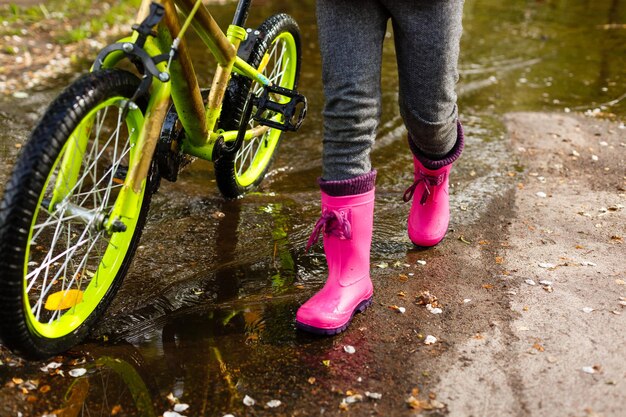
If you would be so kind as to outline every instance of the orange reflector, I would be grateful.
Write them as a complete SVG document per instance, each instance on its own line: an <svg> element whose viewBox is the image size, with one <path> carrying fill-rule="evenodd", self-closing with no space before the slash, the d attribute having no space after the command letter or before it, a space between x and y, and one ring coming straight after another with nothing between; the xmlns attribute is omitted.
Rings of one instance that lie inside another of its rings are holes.
<svg viewBox="0 0 626 417"><path fill-rule="evenodd" d="M68 309L75 306L80 303L83 299L83 291L74 289L62 291L49 295L46 301L45 305L45 309L52 311L63 310Z"/></svg>

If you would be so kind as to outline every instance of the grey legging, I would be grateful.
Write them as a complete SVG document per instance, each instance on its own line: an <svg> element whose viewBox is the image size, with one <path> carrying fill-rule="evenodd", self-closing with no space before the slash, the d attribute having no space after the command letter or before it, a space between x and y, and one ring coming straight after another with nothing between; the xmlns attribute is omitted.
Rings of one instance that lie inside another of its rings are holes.
<svg viewBox="0 0 626 417"><path fill-rule="evenodd" d="M455 86L458 79L457 66L462 25L463 0L317 0L317 14L325 96L324 121L323 180L345 180L371 171L370 150L375 138L380 112L380 75L382 50L388 19L392 20L399 73L399 94L400 112L414 144L427 158L436 159L443 157L453 148L457 137L457 114Z"/></svg>

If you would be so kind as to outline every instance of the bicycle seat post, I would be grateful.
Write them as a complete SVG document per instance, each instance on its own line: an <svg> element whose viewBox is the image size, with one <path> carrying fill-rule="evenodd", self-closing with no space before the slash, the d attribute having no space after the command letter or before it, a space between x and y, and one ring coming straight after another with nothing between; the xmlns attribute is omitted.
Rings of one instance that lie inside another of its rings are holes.
<svg viewBox="0 0 626 417"><path fill-rule="evenodd" d="M250 6L251 6L252 0L239 0L234 16L232 24L236 26L243 27L247 19Z"/></svg>

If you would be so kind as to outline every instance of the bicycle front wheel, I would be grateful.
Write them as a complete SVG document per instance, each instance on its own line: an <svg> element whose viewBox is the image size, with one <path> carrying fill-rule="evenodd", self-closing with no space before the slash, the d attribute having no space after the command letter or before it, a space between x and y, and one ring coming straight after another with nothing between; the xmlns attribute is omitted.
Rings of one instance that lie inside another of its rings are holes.
<svg viewBox="0 0 626 417"><path fill-rule="evenodd" d="M109 217L121 193L126 175L140 156L133 149L145 118L140 107L129 101L139 84L139 79L130 73L118 70L107 70L89 74L76 81L50 105L24 147L8 183L0 208L0 335L5 345L27 357L37 358L50 356L76 345L88 334L90 326L104 311L119 287L130 263L145 221L150 199L150 185L143 184L140 193L128 193L116 227L112 228Z"/></svg>
<svg viewBox="0 0 626 417"><path fill-rule="evenodd" d="M254 46L248 62L262 73L275 85L289 89L296 89L301 65L301 45L299 27L293 18L285 14L278 14L267 19L258 29L260 35ZM215 172L218 188L226 198L238 198L261 183L267 173L278 147L283 131L276 129L270 129L261 135L245 140L234 156L221 158L215 161ZM225 130L237 130L243 109L250 90L258 96L262 90L262 86L245 77L234 75L228 87L219 127ZM255 127L258 123L251 119L248 123L249 128Z"/></svg>

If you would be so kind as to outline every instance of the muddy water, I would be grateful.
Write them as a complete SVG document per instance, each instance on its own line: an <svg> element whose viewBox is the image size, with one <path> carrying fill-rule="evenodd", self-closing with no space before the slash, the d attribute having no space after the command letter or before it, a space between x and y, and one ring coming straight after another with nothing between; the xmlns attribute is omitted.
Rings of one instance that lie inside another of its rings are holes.
<svg viewBox="0 0 626 417"><path fill-rule="evenodd" d="M281 10L293 15L302 27L304 66L299 87L309 100L311 110L300 133L286 135L272 171L259 190L236 202L225 202L218 193L209 163L196 162L174 184L164 183L153 200L149 220L133 266L113 306L93 334L100 342L80 347L79 356L89 351L88 376L72 383L67 379L43 377L34 364L27 365L23 379L40 378L40 384L51 384L54 395L27 407L35 415L61 408L83 407L84 415L108 415L119 404L118 415L158 416L170 407L166 398L169 392L191 406L188 415L219 416L228 413L247 415L241 399L247 394L259 402L254 413L313 415L336 412L337 400L325 401L337 387L348 387L371 374L384 373L385 364L394 358L379 357L362 332L347 332L341 341L369 353L349 362L331 339L315 339L295 332L293 321L297 307L323 284L325 263L320 246L306 254L303 249L319 210L315 180L321 170L321 90L313 1L260 1L250 17L250 26L260 23L262 16ZM494 198L505 194L515 185L511 177L520 167L507 153L500 116L516 110L567 111L626 115L626 28L626 2L617 0L528 2L524 1L466 0L458 101L466 130L467 150L455 168L452 192L452 230L478 221ZM383 114L372 160L379 173L372 264L392 266L435 257L438 249L416 253L404 233L407 206L401 203L401 194L411 182L411 161L397 107L394 51L390 32L383 65ZM14 144L21 142L46 104L59 90L33 91L28 98L0 102L0 119L5 127L0 134L1 181L5 181L17 151ZM201 79L209 82L212 62L198 52L196 59ZM212 7L217 19L227 24L234 7L230 4ZM283 402L276 413L262 405L276 398ZM0 376L3 382L16 374L9 367L1 367ZM354 327L367 326L367 318L360 317ZM323 362L331 360L331 371ZM104 339L115 344L99 343Z"/></svg>

